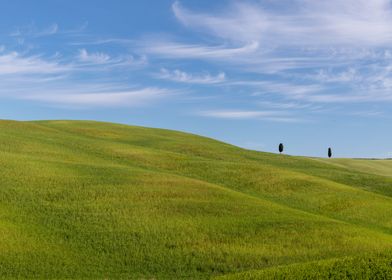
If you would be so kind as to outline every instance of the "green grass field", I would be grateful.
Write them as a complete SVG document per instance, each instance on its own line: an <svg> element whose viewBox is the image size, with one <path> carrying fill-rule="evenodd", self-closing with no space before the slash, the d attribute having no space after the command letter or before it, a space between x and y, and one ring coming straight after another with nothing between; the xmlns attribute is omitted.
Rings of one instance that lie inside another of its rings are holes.
<svg viewBox="0 0 392 280"><path fill-rule="evenodd" d="M0 274L1 278L186 279L324 279L387 279L392 277L392 161L337 159L329 160L287 156L246 150L207 138L173 131L85 121L52 121L30 122L0 121Z"/></svg>

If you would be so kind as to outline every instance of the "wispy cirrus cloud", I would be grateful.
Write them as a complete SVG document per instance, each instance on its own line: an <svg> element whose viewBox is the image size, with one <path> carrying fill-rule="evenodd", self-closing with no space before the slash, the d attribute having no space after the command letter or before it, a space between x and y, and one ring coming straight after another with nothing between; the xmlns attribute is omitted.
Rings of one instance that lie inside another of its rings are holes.
<svg viewBox="0 0 392 280"><path fill-rule="evenodd" d="M238 110L218 109L216 110L211 110L201 111L197 112L197 115L205 117L221 119L236 120L261 120L279 122L294 122L303 121L298 118L284 111L271 111L249 110Z"/></svg>
<svg viewBox="0 0 392 280"><path fill-rule="evenodd" d="M86 69L84 63L102 64L109 63L114 63L118 66L123 61L113 61L112 57L99 54L95 54L81 53L82 57L80 64L76 61L71 60L67 61L62 60L58 57L48 57L36 55L21 54L17 52L6 52L0 54L0 96L9 99L37 101L44 104L62 106L74 106L84 108L95 107L148 106L158 100L162 100L176 94L176 91L158 87L131 85L119 82L109 82L97 81L93 72L100 71L101 67ZM81 72L86 73L93 74L93 78L81 80L78 77Z"/></svg>
<svg viewBox="0 0 392 280"><path fill-rule="evenodd" d="M27 25L19 26L15 28L9 35L12 37L21 38L33 38L38 39L44 37L55 35L75 35L82 34L86 30L88 26L88 22L87 21L73 28L67 28L69 29L61 28L57 23L53 23L47 26L38 26L33 22Z"/></svg>
<svg viewBox="0 0 392 280"><path fill-rule="evenodd" d="M263 80L259 81L243 81L232 81L227 84L234 86L247 87L251 87L255 89L252 95L257 96L268 94L279 94L285 96L294 98L296 97L305 96L322 92L326 90L325 86L318 84L302 84L290 82L280 81Z"/></svg>
<svg viewBox="0 0 392 280"><path fill-rule="evenodd" d="M183 43L179 40L170 40L160 37L154 37L138 43L134 39L118 38L91 40L91 44L118 44L130 46L138 45L145 52L161 59L181 61L186 60L201 60L217 63L224 68L231 64L237 72L275 75L269 84L257 79L238 86L245 87L249 86L258 87L255 95L274 93L311 102L325 102L329 94L331 102L357 102L388 100L388 72L380 83L381 72L375 73L364 79L370 62L385 70L386 66L379 62L383 59L391 60L391 52L387 49L391 40L392 9L388 0L364 1L343 1L334 0L327 3L304 0L286 2L285 5L264 1L253 2L247 1L231 1L228 7L216 12L196 12L186 7L179 1L173 2L172 11L177 20L191 31L204 34L199 41ZM181 82L208 83L216 80L223 85L236 85L227 81L220 82L220 77L192 74L180 70L167 71L159 74L161 78ZM96 63L107 63L115 59L99 52L92 52L82 49L85 62ZM344 85L345 89L337 89L336 84ZM327 92L341 90L341 94ZM209 40L203 40L205 34ZM364 93L371 90L373 94Z"/></svg>
<svg viewBox="0 0 392 280"><path fill-rule="evenodd" d="M226 79L226 75L222 72L216 75L212 75L208 73L204 74L195 74L187 73L187 72L176 69L171 71L165 68L162 68L160 72L161 73L154 75L158 78L182 83L199 84L215 84L224 82Z"/></svg>
<svg viewBox="0 0 392 280"><path fill-rule="evenodd" d="M315 105L314 105L310 103L300 102L274 101L260 101L256 104L263 108L275 109L280 110L301 110L305 109L318 110L322 107Z"/></svg>
<svg viewBox="0 0 392 280"><path fill-rule="evenodd" d="M253 42L244 45L233 47L222 45L218 45L210 46L194 44L185 44L176 42L172 42L159 39L150 40L144 43L142 47L144 51L167 58L199 59L206 59L221 60L233 57L237 55L254 53L253 52L258 49L258 42Z"/></svg>
<svg viewBox="0 0 392 280"><path fill-rule="evenodd" d="M174 2L172 8L174 14L180 22L187 26L198 29L216 36L236 42L240 41L245 42L255 41L260 42L264 46L324 46L336 46L340 45L353 46L357 45L364 46L374 46L387 45L392 42L392 8L389 0L348 0L342 1L338 0L324 1L298 0L287 4L291 9L273 8L274 4L268 1L263 1L252 3L243 1L239 2L233 2L231 6L224 11L213 15L205 13L196 13L183 7L179 1Z"/></svg>
<svg viewBox="0 0 392 280"><path fill-rule="evenodd" d="M244 87L257 86L259 95L271 92L295 99L318 103L378 102L391 100L391 83L392 73L389 69L392 62L390 46L392 42L392 6L389 0L360 1L350 0L343 1L335 0L325 2L305 0L296 0L283 3L274 3L270 1L231 1L227 7L215 12L196 12L186 7L179 1L175 1L172 6L173 13L179 22L191 31L203 34L198 42L190 43L181 43L177 40L156 39L145 44L144 51L163 59L192 60L201 60L231 67L242 74L247 73L257 73L271 75L268 82L258 80L250 81L246 84L230 84Z"/></svg>
<svg viewBox="0 0 392 280"><path fill-rule="evenodd" d="M11 32L10 36L15 37L41 37L50 36L58 33L59 31L59 27L57 23L54 23L48 26L43 28L39 28L33 23L25 26L18 27L12 32Z"/></svg>
<svg viewBox="0 0 392 280"><path fill-rule="evenodd" d="M144 35L140 41L133 38L104 38L97 36L73 36L71 42L64 42L71 49L66 56L51 57L38 54L32 55L28 50L24 53L0 50L0 77L7 75L7 81L3 78L3 84L24 80L32 85L46 80L53 92L59 94L58 102L71 103L57 85L74 82L79 76L88 77L90 83L100 83L100 79L114 72L108 80L127 80L126 70L147 68L150 58L158 67L148 69L148 77L177 82L176 87L187 84L221 87L222 91L230 91L231 97L246 94L254 105L264 101L263 108L291 111L299 109L310 110L319 104L392 101L392 51L388 48L392 40L392 8L388 0L363 1L348 0L344 1L332 0L327 3L307 0L285 1L285 5L268 1L228 1L229 5L218 11L197 12L177 1L172 4L171 8L176 20L195 35L185 38ZM104 95L120 101L122 97L135 98L133 85L125 88L120 81L121 87L104 90L107 94L103 95L93 89L68 95L77 103L88 104L82 100L92 99L103 100ZM35 24L18 28L11 36L38 38L67 32L54 23L46 27L37 28ZM160 81L148 80L146 86L139 86L136 90L159 91L153 85ZM29 98L51 102L49 92ZM227 112L222 109L221 116L236 116L235 111ZM214 69L222 69L221 72L205 71L211 63ZM248 116L260 114L260 111L248 110ZM130 50L146 54L131 55ZM79 33L86 28L88 24L80 27ZM190 62L198 67L187 68ZM281 106L275 104L275 100L281 100ZM246 114L236 114L246 118ZM90 104L102 104L98 101ZM155 69L162 69L157 74Z"/></svg>
<svg viewBox="0 0 392 280"><path fill-rule="evenodd" d="M146 56L141 56L137 58L131 55L123 55L115 57L107 53L103 52L90 52L85 49L79 49L77 57L78 61L82 64L78 66L85 66L92 67L96 66L100 68L97 69L104 70L111 69L114 67L125 67L138 66L138 67L147 65L148 62Z"/></svg>
<svg viewBox="0 0 392 280"><path fill-rule="evenodd" d="M235 119L249 119L259 117L268 117L277 116L278 112L264 111L258 111L238 110L214 110L210 111L203 111L198 113L203 116L220 118Z"/></svg>
<svg viewBox="0 0 392 280"><path fill-rule="evenodd" d="M148 106L160 99L164 99L174 94L173 91L161 88L157 88L117 89L115 88L107 90L102 90L97 92L92 89L87 88L83 90L72 88L65 89L48 89L43 93L26 93L18 98L25 100L38 101L42 103L66 106L74 106L87 108L92 107L125 107Z"/></svg>
<svg viewBox="0 0 392 280"><path fill-rule="evenodd" d="M39 55L24 55L14 51L0 54L0 76L3 75L50 75L62 73L66 72L71 70L72 66L69 64L63 64L56 60L49 60Z"/></svg>
<svg viewBox="0 0 392 280"><path fill-rule="evenodd" d="M107 54L102 52L98 52L90 53L85 49L80 49L79 52L78 57L80 61L90 63L102 64L110 62L111 58L110 55Z"/></svg>

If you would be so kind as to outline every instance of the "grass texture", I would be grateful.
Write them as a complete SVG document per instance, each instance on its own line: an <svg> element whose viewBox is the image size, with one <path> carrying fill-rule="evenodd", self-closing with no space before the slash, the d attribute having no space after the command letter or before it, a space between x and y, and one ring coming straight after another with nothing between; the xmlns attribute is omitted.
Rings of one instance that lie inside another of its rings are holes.
<svg viewBox="0 0 392 280"><path fill-rule="evenodd" d="M0 121L0 278L12 278L171 279L209 279L215 277L225 279L374 279L387 279L392 276L392 164L388 161L342 159L328 160L286 156L246 150L207 138L180 132L87 121L46 121L28 122Z"/></svg>

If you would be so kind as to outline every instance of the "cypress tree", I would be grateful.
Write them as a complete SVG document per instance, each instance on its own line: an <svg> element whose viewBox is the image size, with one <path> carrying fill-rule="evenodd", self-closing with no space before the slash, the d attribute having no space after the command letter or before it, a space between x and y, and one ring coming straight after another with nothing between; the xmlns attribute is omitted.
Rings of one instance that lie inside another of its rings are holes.
<svg viewBox="0 0 392 280"><path fill-rule="evenodd" d="M332 156L332 149L330 148L328 148L328 157L331 158Z"/></svg>
<svg viewBox="0 0 392 280"><path fill-rule="evenodd" d="M284 149L284 146L281 142L279 145L279 152L282 153Z"/></svg>

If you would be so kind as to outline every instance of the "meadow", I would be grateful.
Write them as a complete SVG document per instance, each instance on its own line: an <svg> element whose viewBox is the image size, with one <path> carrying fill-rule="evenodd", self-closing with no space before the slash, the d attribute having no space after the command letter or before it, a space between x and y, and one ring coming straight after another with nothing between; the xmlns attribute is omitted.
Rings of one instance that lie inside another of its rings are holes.
<svg viewBox="0 0 392 280"><path fill-rule="evenodd" d="M392 161L384 160L327 159L297 157L246 150L211 139L181 132L90 121L40 121L30 122L0 121L0 278L174 279L392 279Z"/></svg>

